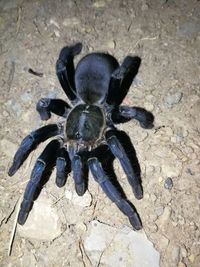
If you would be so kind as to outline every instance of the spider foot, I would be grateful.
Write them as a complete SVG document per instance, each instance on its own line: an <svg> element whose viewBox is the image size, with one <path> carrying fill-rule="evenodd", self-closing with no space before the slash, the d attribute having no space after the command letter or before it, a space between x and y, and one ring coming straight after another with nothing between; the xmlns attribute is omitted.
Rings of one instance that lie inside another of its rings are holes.
<svg viewBox="0 0 200 267"><path fill-rule="evenodd" d="M68 56L73 57L79 54L80 54L80 53L82 49L82 43L79 42L72 46L69 46L63 47L61 51L59 56L59 60L63 61L64 63L66 60L66 58L70 57Z"/></svg>
<svg viewBox="0 0 200 267"><path fill-rule="evenodd" d="M128 217L129 219L129 221L135 230L141 230L143 228L139 215L136 213L135 212L132 216Z"/></svg>
<svg viewBox="0 0 200 267"><path fill-rule="evenodd" d="M64 147L63 147L59 150L58 155L56 162L56 185L59 187L63 187L65 184L66 183L68 174L71 172L71 164L70 160L69 155L66 148Z"/></svg>
<svg viewBox="0 0 200 267"><path fill-rule="evenodd" d="M77 184L76 182L75 187L76 192L79 196L83 196L86 191L86 187L85 183L83 183Z"/></svg>

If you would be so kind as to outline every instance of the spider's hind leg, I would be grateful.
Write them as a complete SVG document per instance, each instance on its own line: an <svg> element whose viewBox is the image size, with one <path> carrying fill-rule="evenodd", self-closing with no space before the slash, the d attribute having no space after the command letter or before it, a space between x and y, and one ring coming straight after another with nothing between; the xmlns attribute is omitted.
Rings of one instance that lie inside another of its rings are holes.
<svg viewBox="0 0 200 267"><path fill-rule="evenodd" d="M59 99L41 98L38 102L36 106L36 110L37 110L40 116L41 120L47 120L51 117L51 113L53 113L59 116L66 117L70 109L71 108L69 104L64 101L60 99Z"/></svg>
<svg viewBox="0 0 200 267"><path fill-rule="evenodd" d="M103 169L101 164L97 158L90 158L88 161L88 165L91 172L97 182L99 183L103 190L106 194L118 207L127 217L128 215L129 220L131 224L135 230L139 230L142 228L142 224L139 216L134 206L131 204L124 198L121 195L114 185L112 184L110 180L105 173Z"/></svg>
<svg viewBox="0 0 200 267"><path fill-rule="evenodd" d="M133 166L132 162L131 162L129 157L125 151L124 147L122 145L116 135L117 135L117 131L113 131L111 130L106 133L106 137L107 143L111 151L115 157L119 160L131 186L134 194L137 199L141 199L143 196L143 192L140 175L140 169L139 164L135 156L135 166ZM126 138L126 135L124 135L124 138Z"/></svg>
<svg viewBox="0 0 200 267"><path fill-rule="evenodd" d="M18 223L22 225L25 223L29 213L32 208L34 200L37 198L43 186L48 180L53 168L55 165L57 154L57 152L61 145L59 140L52 140L46 147L42 153L37 160L33 169L31 175L30 179L26 187L23 199L18 217Z"/></svg>
<svg viewBox="0 0 200 267"><path fill-rule="evenodd" d="M57 76L64 91L72 103L76 103L78 99L77 100L75 85L74 77L75 73L74 63L73 61L74 57L80 53L82 49L82 43L78 43L73 46L67 46L62 49L56 64L56 70Z"/></svg>
<svg viewBox="0 0 200 267"><path fill-rule="evenodd" d="M107 104L117 106L121 104L129 89L131 85L133 80L137 74L141 63L141 59L140 58L136 56L132 57L133 56L127 56L122 63L113 73L111 77L107 99Z"/></svg>

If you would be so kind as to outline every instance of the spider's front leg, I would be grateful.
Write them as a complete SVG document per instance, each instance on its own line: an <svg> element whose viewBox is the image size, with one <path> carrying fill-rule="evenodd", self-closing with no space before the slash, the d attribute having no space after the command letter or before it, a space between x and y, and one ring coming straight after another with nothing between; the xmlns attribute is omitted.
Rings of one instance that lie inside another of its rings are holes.
<svg viewBox="0 0 200 267"><path fill-rule="evenodd" d="M141 63L141 59L140 58L136 56L132 57L133 56L127 56L119 67L113 72L111 76L108 94L106 102L110 105L117 106L121 104L129 89L131 85L133 80L137 74Z"/></svg>
<svg viewBox="0 0 200 267"><path fill-rule="evenodd" d="M119 192L111 182L105 173L103 169L101 164L97 158L90 158L88 161L88 165L91 172L97 182L99 183L103 190L106 194L118 207L127 217L128 215L129 220L131 224L135 230L139 230L142 228L142 224L139 216L134 206L129 203L125 198L123 198Z"/></svg>
<svg viewBox="0 0 200 267"><path fill-rule="evenodd" d="M68 113L71 108L69 104L64 101L60 99L59 99L41 98L38 102L36 106L36 110L37 110L40 116L41 120L48 120L51 116L51 112L59 116L66 117Z"/></svg>
<svg viewBox="0 0 200 267"><path fill-rule="evenodd" d="M141 127L146 129L150 129L154 127L153 123L154 121L154 117L152 113L142 108L138 107L119 106L118 108L113 111L111 116L112 118L113 123L121 123L126 122L132 119L137 119L135 120L139 121Z"/></svg>
<svg viewBox="0 0 200 267"><path fill-rule="evenodd" d="M72 102L72 103L76 103L78 99L77 99L75 86L75 82L74 78L75 74L74 62L73 61L74 57L80 53L82 49L82 43L78 43L72 46L67 46L62 49L56 64L56 70L57 76L64 91L68 97Z"/></svg>
<svg viewBox="0 0 200 267"><path fill-rule="evenodd" d="M29 213L32 208L34 200L37 198L43 186L48 180L56 161L57 153L62 143L58 140L52 140L46 147L42 153L37 160L33 169L31 175L30 179L26 187L23 199L18 217L18 223L22 225L25 223Z"/></svg>
<svg viewBox="0 0 200 267"><path fill-rule="evenodd" d="M43 142L49 138L60 134L63 132L63 126L60 124L51 124L46 126L42 127L31 133L23 139L14 157L12 165L9 170L8 172L9 176L13 176L27 158L30 153L42 142Z"/></svg>

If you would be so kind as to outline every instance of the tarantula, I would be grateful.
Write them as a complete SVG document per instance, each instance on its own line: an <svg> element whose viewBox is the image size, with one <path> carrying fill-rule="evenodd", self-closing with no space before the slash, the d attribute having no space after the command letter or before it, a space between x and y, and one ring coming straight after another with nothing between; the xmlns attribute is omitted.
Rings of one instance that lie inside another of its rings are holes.
<svg viewBox="0 0 200 267"><path fill-rule="evenodd" d="M139 121L142 128L152 128L154 119L153 115L144 109L139 107L129 107L121 104L128 91L141 63L141 59L136 56L127 56L120 66L118 62L113 56L103 53L92 53L87 55L81 59L75 69L73 59L82 51L82 43L74 44L76 45L64 47L61 51L56 64L56 70L57 76L63 89L70 101L71 105L60 99L41 98L37 104L36 108L39 113L42 120L47 120L51 117L51 113L64 117L66 121L55 124L49 124L34 131L24 138L14 157L12 165L8 172L9 176L13 176L32 151L41 143L51 137L58 136L49 143L38 158L32 171L30 179L26 187L18 218L18 223L22 225L25 223L34 201L38 196L42 188L49 178L54 166L56 166L56 183L58 187L64 186L68 175L72 169L76 192L79 196L83 195L87 189L87 180L88 170L90 170L94 178L100 185L103 190L106 194L128 218L134 229L138 230L142 228L142 224L139 216L135 208L118 189L103 166L110 164L110 157L115 157L119 160L131 186L134 194L137 199L143 198L143 191L139 172L135 169L136 163L132 163L124 145L125 139L120 140L120 133L114 125L115 124L126 122L134 118ZM123 132L125 137L128 136Z"/></svg>

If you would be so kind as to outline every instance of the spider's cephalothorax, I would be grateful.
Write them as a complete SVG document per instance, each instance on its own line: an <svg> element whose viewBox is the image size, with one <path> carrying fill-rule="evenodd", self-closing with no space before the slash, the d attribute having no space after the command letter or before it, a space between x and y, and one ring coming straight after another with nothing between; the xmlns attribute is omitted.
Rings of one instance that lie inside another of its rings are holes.
<svg viewBox="0 0 200 267"><path fill-rule="evenodd" d="M66 139L65 141L69 141L72 140L77 141L78 144L89 145L94 145L95 143L96 142L102 138L103 132L105 128L105 116L102 109L98 106L94 105L80 104L76 106L75 106L69 114L66 121L65 131Z"/></svg>
<svg viewBox="0 0 200 267"><path fill-rule="evenodd" d="M24 138L14 157L13 163L8 173L11 177L16 172L26 159L31 152L42 142L51 137L56 137L46 147L42 153L38 158L32 171L31 176L26 188L18 217L18 224L24 224L33 205L34 201L47 181L54 167L56 166L56 184L60 187L64 186L67 180L68 174L72 171L75 185L75 189L78 195L83 195L87 189L87 183L88 169L91 172L94 178L100 185L106 194L128 218L134 229L138 230L142 228L142 224L139 216L135 208L126 198L123 192L119 191L119 185L114 174L112 162L114 157L119 160L131 186L134 194L137 199L143 198L143 193L140 175L140 169L134 148L129 138L125 132L117 130L114 124L123 123L135 118L143 128L152 128L154 118L152 114L144 109L139 107L130 107L121 104L128 91L131 84L138 71L141 61L139 57L135 56L127 56L121 64L111 55L103 53L92 53L82 58L74 69L74 57L80 53L82 48L82 44L78 43L74 45L65 47L61 50L56 66L57 76L64 91L70 100L72 107L64 101L60 99L41 98L37 104L37 109L42 120L47 120L51 117L51 113L64 117L65 121L58 123L46 125L32 132Z"/></svg>

